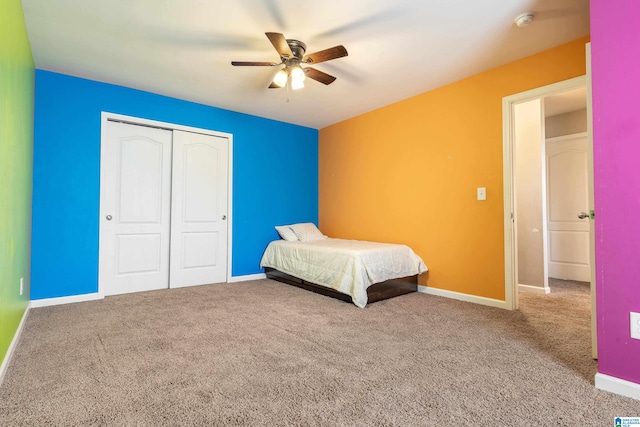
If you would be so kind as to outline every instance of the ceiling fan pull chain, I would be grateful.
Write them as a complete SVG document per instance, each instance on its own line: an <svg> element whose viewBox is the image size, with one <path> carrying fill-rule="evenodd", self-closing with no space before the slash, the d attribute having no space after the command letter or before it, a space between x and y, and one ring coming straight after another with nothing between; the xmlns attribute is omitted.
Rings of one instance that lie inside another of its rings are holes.
<svg viewBox="0 0 640 427"><path fill-rule="evenodd" d="M286 103L288 103L290 102L289 98L289 94L290 80L292 79L288 79L287 83L286 84Z"/></svg>

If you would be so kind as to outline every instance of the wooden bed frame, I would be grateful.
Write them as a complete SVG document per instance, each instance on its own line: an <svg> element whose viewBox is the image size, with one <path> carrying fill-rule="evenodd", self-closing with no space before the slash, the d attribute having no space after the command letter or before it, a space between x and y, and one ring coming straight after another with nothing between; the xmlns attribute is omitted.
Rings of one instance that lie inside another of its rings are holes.
<svg viewBox="0 0 640 427"><path fill-rule="evenodd" d="M367 288L368 303L372 303L417 291L418 275L401 278L393 279L383 282L374 284ZM353 302L350 295L343 294L330 288L315 284L287 274L270 267L265 267L265 271L267 278L278 281L298 287L327 296L342 300L351 303Z"/></svg>

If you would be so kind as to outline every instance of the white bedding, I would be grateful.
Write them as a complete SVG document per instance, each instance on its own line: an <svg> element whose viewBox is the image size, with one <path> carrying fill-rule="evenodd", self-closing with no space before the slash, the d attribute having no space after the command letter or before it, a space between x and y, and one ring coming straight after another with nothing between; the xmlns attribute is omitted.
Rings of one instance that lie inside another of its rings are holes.
<svg viewBox="0 0 640 427"><path fill-rule="evenodd" d="M270 267L312 283L322 285L351 296L355 306L364 307L367 302L367 288L373 284L392 279L416 275L428 271L425 263L406 245L391 244L329 238L310 242L276 240L269 244L261 260L261 267Z"/></svg>

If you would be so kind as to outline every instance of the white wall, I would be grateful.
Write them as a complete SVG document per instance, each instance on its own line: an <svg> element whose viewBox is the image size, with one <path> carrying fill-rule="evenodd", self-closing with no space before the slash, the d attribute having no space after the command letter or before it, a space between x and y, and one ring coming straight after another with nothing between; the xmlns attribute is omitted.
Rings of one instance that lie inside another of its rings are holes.
<svg viewBox="0 0 640 427"><path fill-rule="evenodd" d="M545 207L543 203L543 137L543 124L540 99L515 105L515 185L518 261L518 284L544 288L545 284L543 225L543 214Z"/></svg>
<svg viewBox="0 0 640 427"><path fill-rule="evenodd" d="M579 110L553 116L547 117L545 120L545 137L548 138L579 133L587 131L587 113L586 109Z"/></svg>

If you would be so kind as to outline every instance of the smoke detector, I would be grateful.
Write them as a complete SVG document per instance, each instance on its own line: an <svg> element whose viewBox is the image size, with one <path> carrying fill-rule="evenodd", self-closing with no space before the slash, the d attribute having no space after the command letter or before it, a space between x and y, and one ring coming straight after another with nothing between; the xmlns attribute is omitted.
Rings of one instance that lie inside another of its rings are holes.
<svg viewBox="0 0 640 427"><path fill-rule="evenodd" d="M527 12L521 14L514 19L515 24L519 27L524 27L529 25L533 22L533 18L534 18L533 14L529 12Z"/></svg>

